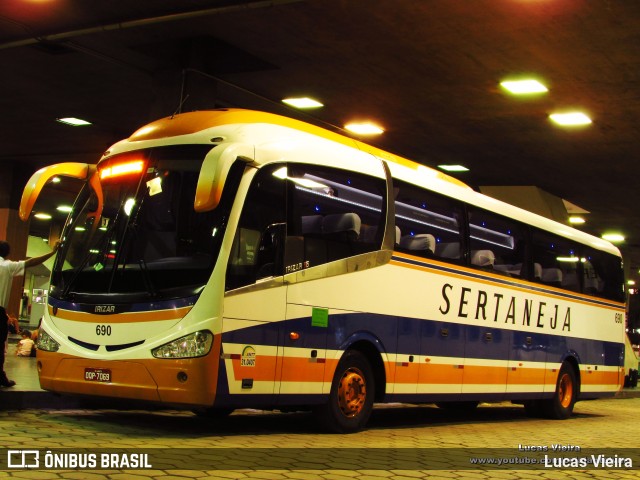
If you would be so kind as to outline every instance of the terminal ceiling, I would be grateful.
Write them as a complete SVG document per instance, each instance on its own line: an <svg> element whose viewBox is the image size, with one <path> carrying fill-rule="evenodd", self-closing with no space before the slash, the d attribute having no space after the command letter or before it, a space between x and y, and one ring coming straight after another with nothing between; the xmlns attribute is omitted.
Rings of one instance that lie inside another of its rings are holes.
<svg viewBox="0 0 640 480"><path fill-rule="evenodd" d="M178 112L233 106L294 116L332 129L354 120L373 120L386 130L382 135L364 141L430 166L460 163L471 170L454 176L476 188L483 186L535 186L589 211L582 229L597 235L615 229L627 237L621 249L636 281L640 264L640 194L635 178L640 148L640 3L635 0L275 0L271 1L121 0L90 2L83 0L3 0L0 4L0 107L0 165L29 173L50 162L75 161L94 163L107 147L149 121ZM547 93L518 98L508 95L499 85L502 80L526 75L538 78L550 89ZM561 129L548 120L550 112L579 109L591 116L593 124L576 129ZM325 106L305 113L284 108L281 98L310 95ZM69 127L54 120L68 115L92 121L91 127Z"/></svg>

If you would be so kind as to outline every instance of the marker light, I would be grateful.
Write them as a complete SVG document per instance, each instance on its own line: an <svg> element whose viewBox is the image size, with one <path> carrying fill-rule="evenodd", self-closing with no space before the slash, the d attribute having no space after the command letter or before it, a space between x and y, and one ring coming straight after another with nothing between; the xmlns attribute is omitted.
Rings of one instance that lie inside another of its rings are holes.
<svg viewBox="0 0 640 480"><path fill-rule="evenodd" d="M142 172L145 163L141 160L119 164L115 164L105 168L100 171L100 178L103 179L134 173L138 173Z"/></svg>

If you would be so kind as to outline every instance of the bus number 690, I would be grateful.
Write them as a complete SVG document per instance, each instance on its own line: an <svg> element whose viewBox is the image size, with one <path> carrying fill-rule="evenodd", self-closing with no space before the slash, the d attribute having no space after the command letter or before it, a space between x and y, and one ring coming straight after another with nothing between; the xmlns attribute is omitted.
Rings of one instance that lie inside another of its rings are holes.
<svg viewBox="0 0 640 480"><path fill-rule="evenodd" d="M96 328L96 335L101 336L110 336L112 331L110 325L97 325Z"/></svg>

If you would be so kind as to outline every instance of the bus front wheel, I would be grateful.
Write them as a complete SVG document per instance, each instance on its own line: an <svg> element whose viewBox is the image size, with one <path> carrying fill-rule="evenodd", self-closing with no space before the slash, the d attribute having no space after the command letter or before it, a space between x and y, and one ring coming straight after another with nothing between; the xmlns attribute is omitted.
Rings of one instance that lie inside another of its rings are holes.
<svg viewBox="0 0 640 480"><path fill-rule="evenodd" d="M320 407L316 412L322 426L332 431L340 433L347 433L359 431L365 426L372 412L374 396L374 379L372 369L366 357L358 351L350 350L345 353L339 363L334 376L328 402Z"/></svg>

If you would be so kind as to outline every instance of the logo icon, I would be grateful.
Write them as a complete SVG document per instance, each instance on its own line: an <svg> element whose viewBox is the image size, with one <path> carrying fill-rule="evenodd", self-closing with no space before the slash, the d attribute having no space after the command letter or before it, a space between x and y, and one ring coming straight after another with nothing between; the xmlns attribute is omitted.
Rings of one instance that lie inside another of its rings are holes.
<svg viewBox="0 0 640 480"><path fill-rule="evenodd" d="M8 464L8 468L39 468L40 463L39 460L39 450L8 450L7 454Z"/></svg>

